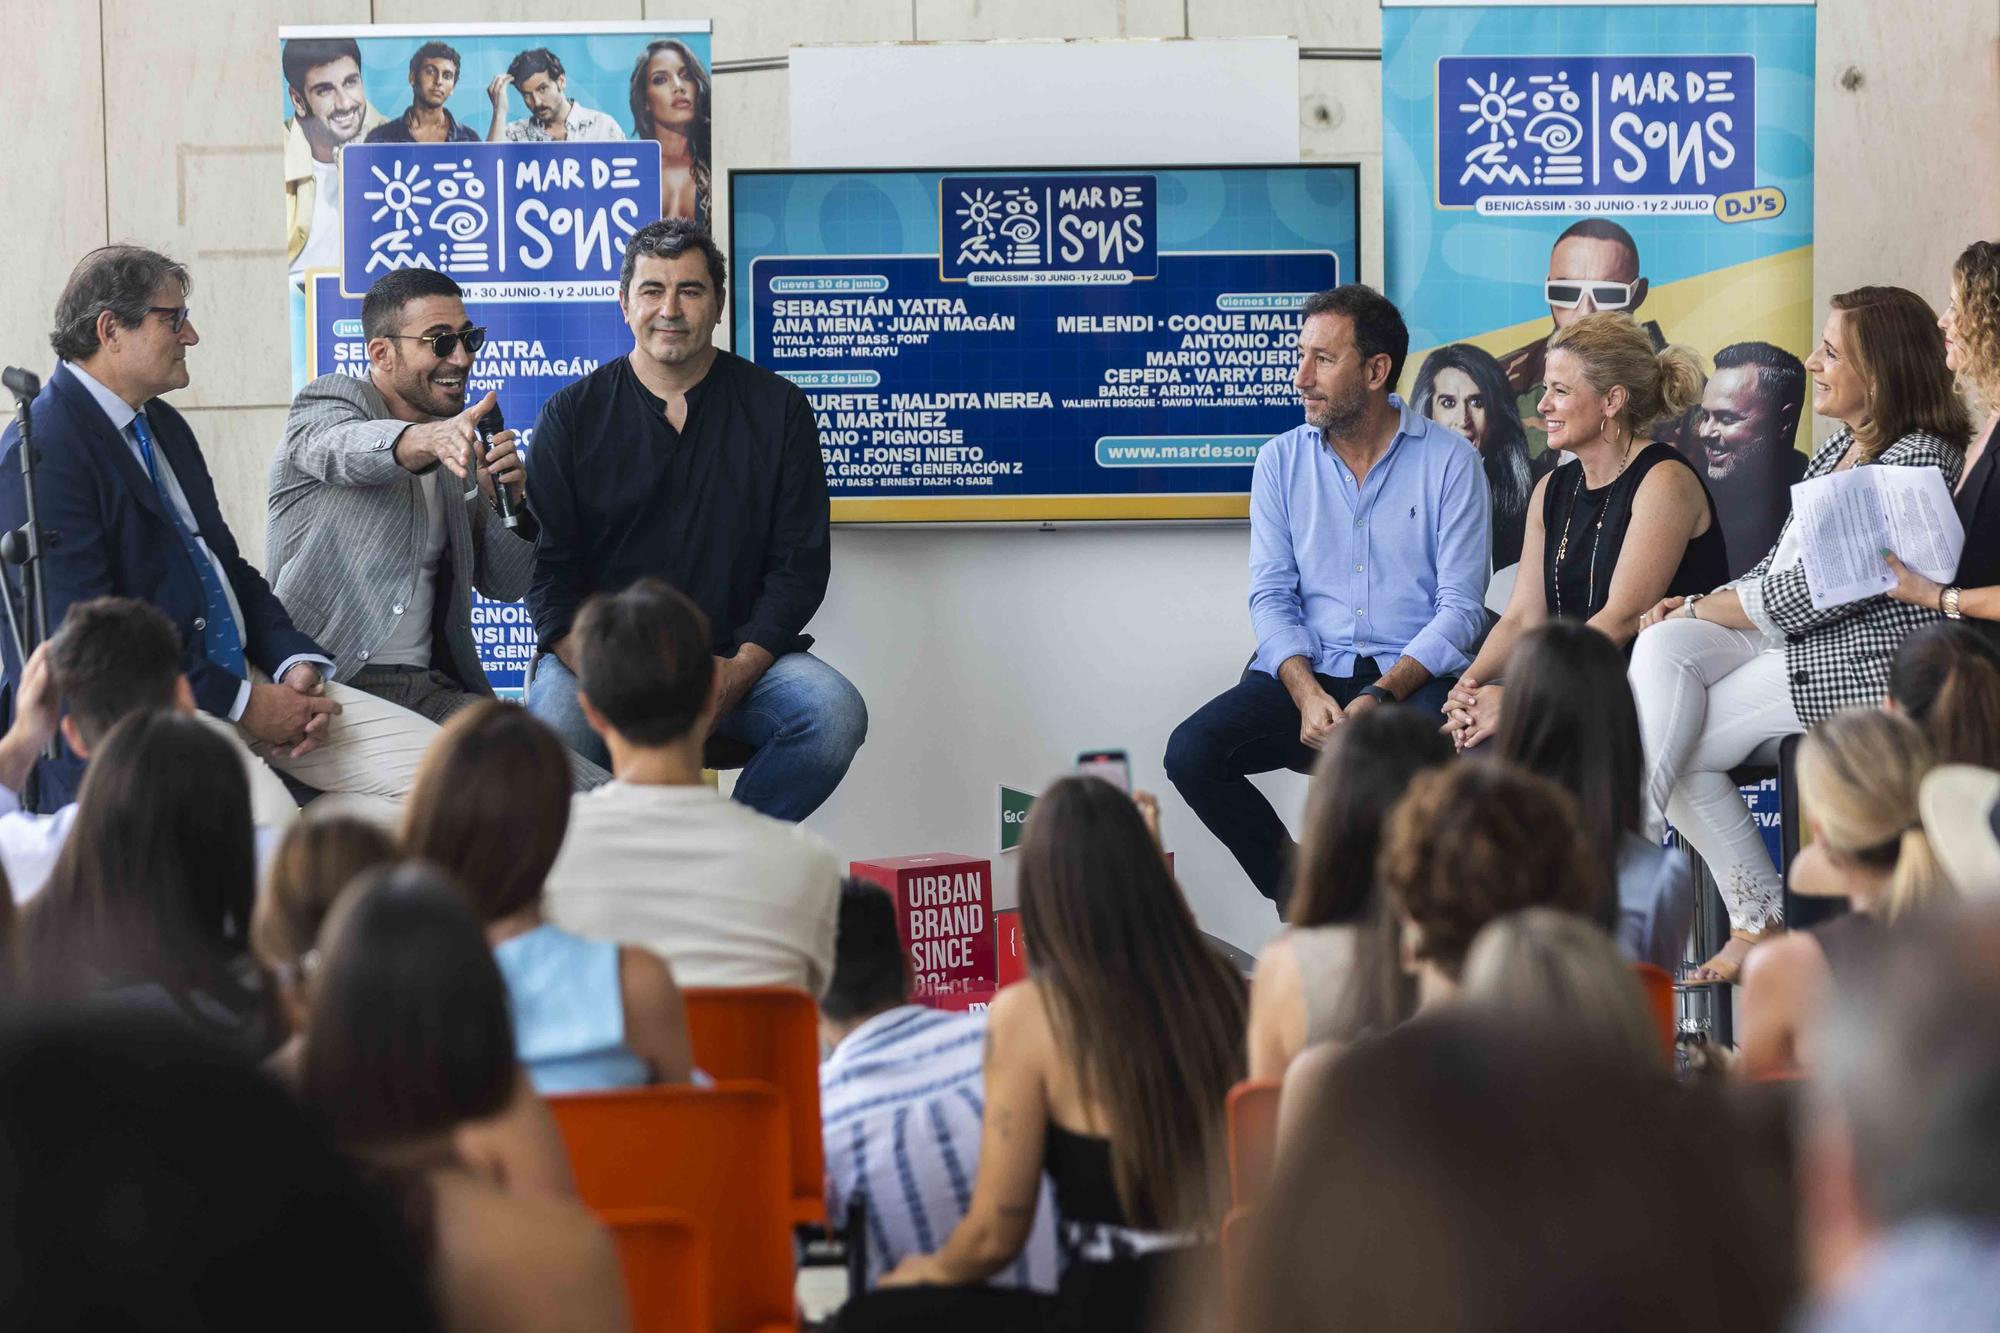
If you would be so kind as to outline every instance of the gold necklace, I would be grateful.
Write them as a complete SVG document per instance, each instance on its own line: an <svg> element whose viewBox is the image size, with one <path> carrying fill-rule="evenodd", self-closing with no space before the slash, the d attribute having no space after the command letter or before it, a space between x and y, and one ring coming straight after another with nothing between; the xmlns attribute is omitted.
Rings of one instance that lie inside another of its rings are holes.
<svg viewBox="0 0 2000 1333"><path fill-rule="evenodd" d="M1636 433L1628 436L1620 467L1611 482L1606 485L1607 496L1593 527L1593 538L1587 576L1586 605L1595 601L1595 576L1602 528L1610 510L1609 489L1614 486L1629 465ZM1587 479L1581 474L1582 462L1578 459L1579 481L1568 507L1563 531L1556 554L1552 580L1555 596L1554 617L1562 617L1561 569L1566 559L1571 529L1581 495L1587 487Z"/></svg>

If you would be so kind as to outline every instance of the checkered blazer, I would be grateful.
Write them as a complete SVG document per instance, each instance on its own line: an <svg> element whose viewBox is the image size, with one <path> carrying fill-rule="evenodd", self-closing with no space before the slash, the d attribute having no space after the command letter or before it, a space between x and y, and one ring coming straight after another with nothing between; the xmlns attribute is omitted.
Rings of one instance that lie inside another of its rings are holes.
<svg viewBox="0 0 2000 1333"><path fill-rule="evenodd" d="M1786 668L1792 700L1799 718L1808 727L1843 707L1877 707L1886 693L1891 662L1904 637L1924 624L1943 618L1936 610L1909 605L1881 595L1818 610L1812 604L1802 563L1775 572L1769 570L1775 547L1738 582L1758 582L1766 617L1785 635ZM1963 462L1963 446L1923 432L1911 432L1888 445L1869 465L1937 467L1950 487L1955 484ZM1853 441L1852 431L1843 429L1828 439L1812 457L1802 480L1830 474Z"/></svg>

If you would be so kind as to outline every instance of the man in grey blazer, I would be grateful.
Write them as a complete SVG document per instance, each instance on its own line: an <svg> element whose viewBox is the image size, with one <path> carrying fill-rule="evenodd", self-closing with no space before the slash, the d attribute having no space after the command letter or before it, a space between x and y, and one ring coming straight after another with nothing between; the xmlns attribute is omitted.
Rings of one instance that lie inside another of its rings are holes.
<svg viewBox="0 0 2000 1333"><path fill-rule="evenodd" d="M485 334L467 317L460 288L450 277L428 269L404 269L381 276L364 297L362 321L371 371L365 381L338 372L321 376L303 389L291 406L284 443L269 467L267 560L274 589L296 624L334 655L336 680L440 721L493 692L477 655L471 624L472 588L503 602L523 597L533 571L537 526L525 503L525 475L511 430L482 445L474 424L495 406L492 393L467 405L467 378ZM579 789L599 785L610 775L578 756L572 762ZM496 485L508 488L519 526L508 528L496 508Z"/></svg>

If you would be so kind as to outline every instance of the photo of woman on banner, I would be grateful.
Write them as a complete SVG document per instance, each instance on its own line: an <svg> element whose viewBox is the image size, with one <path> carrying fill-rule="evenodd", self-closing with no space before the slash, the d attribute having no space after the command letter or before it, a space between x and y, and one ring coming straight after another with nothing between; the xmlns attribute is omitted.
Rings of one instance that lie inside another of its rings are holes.
<svg viewBox="0 0 2000 1333"><path fill-rule="evenodd" d="M1500 363L1490 353L1469 343L1441 346L1426 357L1416 377L1409 401L1413 410L1466 438L1480 454L1491 497L1491 566L1497 571L1519 563L1530 498L1535 482L1558 463L1558 454L1547 450L1531 460L1525 432L1515 400Z"/></svg>
<svg viewBox="0 0 2000 1333"><path fill-rule="evenodd" d="M711 129L711 80L688 45L676 39L659 39L648 44L632 70L629 93L633 139L657 141L661 155L661 217L687 219L709 225L712 188Z"/></svg>

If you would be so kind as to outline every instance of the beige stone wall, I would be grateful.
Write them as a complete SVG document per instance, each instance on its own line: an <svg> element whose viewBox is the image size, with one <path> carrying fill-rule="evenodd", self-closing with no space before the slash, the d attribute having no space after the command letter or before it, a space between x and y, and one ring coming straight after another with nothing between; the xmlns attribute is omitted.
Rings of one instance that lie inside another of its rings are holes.
<svg viewBox="0 0 2000 1333"><path fill-rule="evenodd" d="M10 70L23 72L31 123L12 137L0 192L0 225L14 242L0 303L0 360L47 370L46 319L74 257L109 238L158 246L193 264L199 348L191 387L175 397L200 434L231 522L251 553L262 551L264 468L284 417L287 371L274 34L280 23L465 21L466 5L422 0L7 0ZM1867 0L1829 0L1820 7L1816 297L1864 282L1901 282L1937 297L1954 252L1971 236L2000 234L2000 0L1935 0L1915 23L1902 8ZM495 21L710 16L718 61L779 57L793 44L1007 38L1295 35L1308 49L1376 46L1380 12L1365 0L628 0L484 0L477 17ZM1364 178L1364 277L1381 274L1379 73L1369 61L1305 60L1299 73L1302 140L1307 157L1358 157ZM784 165L788 155L787 74L776 69L723 75L716 84L717 155L720 165Z"/></svg>

